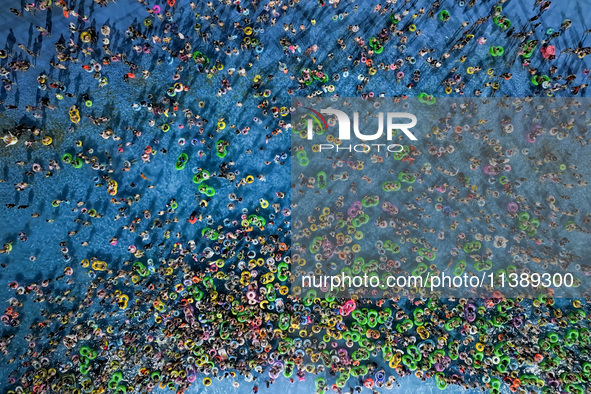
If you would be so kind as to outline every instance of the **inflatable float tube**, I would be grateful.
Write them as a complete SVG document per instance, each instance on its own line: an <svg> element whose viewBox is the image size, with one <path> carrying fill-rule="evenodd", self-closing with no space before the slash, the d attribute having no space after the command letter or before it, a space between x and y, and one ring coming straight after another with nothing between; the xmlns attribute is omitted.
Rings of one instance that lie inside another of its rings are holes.
<svg viewBox="0 0 591 394"><path fill-rule="evenodd" d="M202 170L193 176L193 182L198 185L202 182L208 179L209 179L210 175L208 171L206 170Z"/></svg>
<svg viewBox="0 0 591 394"><path fill-rule="evenodd" d="M436 98L433 96L423 92L419 94L418 99L420 103L429 104L427 105L432 105L436 102Z"/></svg>
<svg viewBox="0 0 591 394"><path fill-rule="evenodd" d="M77 157L73 159L71 163L74 168L78 169L82 167L83 165L83 160L81 158Z"/></svg>
<svg viewBox="0 0 591 394"><path fill-rule="evenodd" d="M117 194L118 183L116 181L112 180L111 179L108 183L108 194L113 196Z"/></svg>
<svg viewBox="0 0 591 394"><path fill-rule="evenodd" d="M447 22L450 18L450 15L448 11L446 10L441 10L438 15L439 19L443 22Z"/></svg>
<svg viewBox="0 0 591 394"><path fill-rule="evenodd" d="M205 67L209 64L210 60L208 57L201 52L199 51L195 51L192 57L195 62L201 64Z"/></svg>
<svg viewBox="0 0 591 394"><path fill-rule="evenodd" d="M495 24L505 30L509 29L511 26L511 22L508 18L504 17L496 17L493 19Z"/></svg>
<svg viewBox="0 0 591 394"><path fill-rule="evenodd" d="M502 56L504 53L504 48L500 46L492 46L489 50L489 52L493 57Z"/></svg>
<svg viewBox="0 0 591 394"><path fill-rule="evenodd" d="M317 178L318 188L321 190L326 188L327 184L327 177L325 172L323 171L319 171L317 174Z"/></svg>
<svg viewBox="0 0 591 394"><path fill-rule="evenodd" d="M216 147L216 153L218 157L223 158L227 155L227 149L226 151L227 142L222 140L221 140L217 142Z"/></svg>
<svg viewBox="0 0 591 394"><path fill-rule="evenodd" d="M189 158L187 154L185 153L181 153L175 164L175 168L178 170L181 170L185 168L185 166L189 160Z"/></svg>

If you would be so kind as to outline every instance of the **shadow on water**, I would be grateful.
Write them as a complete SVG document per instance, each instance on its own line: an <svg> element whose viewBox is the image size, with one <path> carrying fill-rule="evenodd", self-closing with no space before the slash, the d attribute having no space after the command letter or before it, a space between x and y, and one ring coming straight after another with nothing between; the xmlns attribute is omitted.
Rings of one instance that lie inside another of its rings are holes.
<svg viewBox="0 0 591 394"><path fill-rule="evenodd" d="M14 33L12 29L9 29L9 34L7 35L6 44L6 48L10 50L12 53L15 43L16 45L16 38Z"/></svg>

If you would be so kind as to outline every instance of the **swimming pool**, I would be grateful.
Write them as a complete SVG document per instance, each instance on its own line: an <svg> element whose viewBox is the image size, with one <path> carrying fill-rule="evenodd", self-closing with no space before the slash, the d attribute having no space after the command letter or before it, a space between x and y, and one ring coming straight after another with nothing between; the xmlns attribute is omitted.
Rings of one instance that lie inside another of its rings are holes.
<svg viewBox="0 0 591 394"><path fill-rule="evenodd" d="M175 285L187 286L184 269L205 270L227 247L229 257L219 271L240 273L238 253L254 250L258 259L263 243L290 242L290 182L292 162L290 116L273 116L272 107L290 109L292 97L304 97L316 91L330 97L331 84L340 97L357 97L363 94L416 97L423 92L439 97L447 96L442 81L461 73L462 93L467 98L480 88L483 96L508 97L547 96L548 90L531 83L532 74L522 67L517 40L506 40L506 32L490 21L472 29L473 39L488 38L483 46L473 41L461 50L451 51L452 45L468 35L458 25L488 15L493 5L460 6L459 1L442 4L452 14L449 21L412 15L430 4L419 2L398 3L385 13L373 12L376 3L341 2L336 8L311 2L284 3L287 9L241 4L226 7L216 3L213 11L203 2L194 9L180 0L173 8L157 1L161 16L172 9L172 21L151 16L140 3L112 4L104 8L92 2L80 2L71 8L80 15L89 15L87 23L73 14L65 18L56 3L47 10L24 12L23 20L6 11L2 16L9 56L1 64L26 59L33 64L28 72L12 71L6 77L16 83L0 94L4 104L0 124L4 132L22 133L17 144L0 149L2 201L16 207L0 207L3 220L2 243L12 242L12 251L2 256L0 296L4 301L16 296L8 284L15 281L21 286L37 283L45 302L35 303L35 288L26 296L19 296L19 327L3 326L3 335L15 334L4 360L27 353L25 363L51 348L49 363L75 373L79 384L84 378L78 367L67 364L83 345L106 349L92 364L96 369L89 375L105 387L109 362L119 357L115 348L143 348L149 335L161 340L162 326L154 326L153 303L159 292L150 289L149 282L173 294ZM530 39L546 39L548 27L558 31L563 20L571 17L573 25L551 43L556 46L557 60L544 61L537 47L530 63L546 76L551 65L559 67L558 73L576 77L566 90L554 93L559 97L572 95L571 87L586 83L589 59L559 52L584 40L586 2L556 3L535 22L542 22ZM407 30L406 45L392 38L372 60L389 68L369 76L371 66L352 62L369 56L353 39L360 36L366 43L390 25L389 16L410 8L398 26ZM187 392L223 392L236 380L240 391L250 391L255 384L264 389L270 363L259 361L266 369L254 383L232 378L204 387L202 372ZM502 12L517 30L540 8L513 2L502 3ZM183 61L177 56L186 43L209 58L208 72L201 72L194 60ZM220 243L204 238L205 227L225 234L252 227L252 232L238 234L235 245ZM331 81L300 86L299 79L303 68L317 70L319 65ZM435 391L435 379L397 378L404 389ZM307 373L305 381L293 385L281 377L271 388L313 391L315 375ZM200 168L218 174L203 183L216 190L210 200L192 180ZM128 360L143 360L151 372L163 370L170 361L163 342L160 363L148 355L149 362L130 353ZM187 267L176 267L169 276L165 268L192 240L197 246L186 257ZM588 202L585 194L573 195L569 207L579 207L582 213L574 218L581 227ZM61 161L64 153L86 155L88 162L78 169ZM69 22L82 32L93 26L97 42L83 43L80 31L70 34ZM22 375L29 366L2 369L2 383ZM572 144L570 163L585 162L586 148ZM172 319L191 314L171 300L166 307ZM68 351L62 338L78 327L81 339ZM129 387L142 366L120 367ZM439 69L426 64L427 56L439 57L447 51L450 56ZM578 253L588 234L581 231L568 234ZM82 266L82 260L106 261L108 272ZM102 67L96 79L80 66L91 65L91 58ZM71 97L58 98L51 81L63 83ZM72 123L67 111L75 103L80 109L81 123ZM90 282L100 289L109 286L107 300L102 305ZM125 33L131 24L147 38L131 40ZM128 309L119 309L117 289L130 297ZM58 62L55 43L60 52L78 58L79 62ZM224 159L215 154L218 141L230 142ZM265 225L241 224L252 214L265 218ZM253 33L231 27L235 21L245 26L244 18L249 18ZM198 346L220 348L219 335L211 333L212 340ZM175 163L182 152L189 157L184 169L176 170ZM504 56L490 56L490 45L504 46ZM189 87L170 96L166 91L177 82ZM408 314L420 307L407 300L399 304ZM109 195L107 175L118 184L116 196ZM530 366L518 364L514 353L509 369L530 370ZM246 37L260 41L247 50L239 47ZM105 37L112 54L108 65L103 63ZM464 374L454 362L445 372L450 376ZM146 279L133 264L139 260L150 272ZM557 300L556 306L571 313L570 301ZM51 30L51 37L35 33L35 25ZM238 48L239 55L224 55L226 45ZM528 196L546 198L542 189L531 189ZM523 338L526 334L512 327L505 334ZM562 146L554 153L561 160L569 149ZM424 46L435 49L434 54L417 55ZM64 302L47 302L67 290ZM194 125L190 127L184 109L192 110ZM34 57L18 48L20 43L38 54ZM226 41L221 51L215 51L213 41ZM96 125L86 116L109 118ZM52 343L46 335L63 327ZM44 96L55 109L38 105ZM249 350L244 357L255 361L257 352ZM44 135L53 138L48 146L39 142ZM30 184L19 192L14 187L21 181ZM50 66L50 62L65 64L67 71ZM380 363L376 371L383 367L383 358L372 356L371 360ZM363 385L354 376L346 386ZM481 71L469 75L467 67L481 67ZM108 37L100 31L103 25L111 26ZM400 59L405 62L395 71L389 69ZM410 34L411 25L422 31L422 35ZM246 286L238 284L234 290L246 294ZM69 266L73 273L56 281ZM49 160L55 160L60 168L49 169ZM337 379L324 372L329 386ZM30 138L39 141L28 148L24 143ZM499 81L497 90L482 85ZM574 360L581 369L587 356ZM107 77L107 86L99 87L100 77ZM576 96L588 96L587 90L581 87ZM137 316L131 315L131 305L138 305ZM346 29L349 25L359 25L357 33ZM41 164L42 171L33 172L33 163ZM1 384L9 391L19 383ZM527 173L532 170L525 166L513 169ZM343 37L346 48L341 51L338 39ZM514 74L509 81L500 76L507 72ZM324 202L322 194L308 203ZM20 231L26 233L26 242L18 240ZM529 305L519 315L534 313ZM47 287L40 287L44 279L53 279ZM441 241L438 248L444 250L450 245ZM151 73L148 79L141 77L144 69ZM232 192L242 201L227 199ZM144 254L130 253L130 245ZM245 333L235 332L231 338L237 339ZM38 328L45 319L50 327ZM553 148L552 141L539 149ZM115 314L101 318L101 311ZM297 35L288 31L292 22ZM28 112L24 105L38 106ZM421 78L412 80L418 69ZM224 312L223 319L235 319ZM247 72L239 77L240 66ZM261 207L262 198L270 208ZM461 96L453 90L449 97ZM163 46L177 53L174 57Z"/></svg>

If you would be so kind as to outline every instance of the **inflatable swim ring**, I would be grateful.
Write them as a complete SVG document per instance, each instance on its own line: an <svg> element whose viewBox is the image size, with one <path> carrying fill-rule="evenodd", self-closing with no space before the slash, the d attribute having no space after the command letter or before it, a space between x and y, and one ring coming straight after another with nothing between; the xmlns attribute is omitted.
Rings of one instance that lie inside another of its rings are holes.
<svg viewBox="0 0 591 394"><path fill-rule="evenodd" d="M186 164L188 163L189 159L188 155L185 153L181 153L178 158L175 164L175 168L178 170L180 170L184 169Z"/></svg>

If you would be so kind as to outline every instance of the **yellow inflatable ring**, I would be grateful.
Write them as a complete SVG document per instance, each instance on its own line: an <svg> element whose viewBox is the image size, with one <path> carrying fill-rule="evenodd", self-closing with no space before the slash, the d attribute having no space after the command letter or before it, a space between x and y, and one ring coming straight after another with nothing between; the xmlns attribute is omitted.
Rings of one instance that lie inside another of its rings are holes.
<svg viewBox="0 0 591 394"><path fill-rule="evenodd" d="M247 183L253 183L254 181L254 177L252 175L248 175L246 178Z"/></svg>
<svg viewBox="0 0 591 394"><path fill-rule="evenodd" d="M128 304L129 298L127 295L123 294L119 296L119 303L122 304L118 307L121 309L126 309Z"/></svg>
<svg viewBox="0 0 591 394"><path fill-rule="evenodd" d="M92 264L92 269L94 270L103 271L107 269L107 265L106 262L102 261L94 261Z"/></svg>
<svg viewBox="0 0 591 394"><path fill-rule="evenodd" d="M80 36L81 40L85 43L89 43L90 42L92 38L89 32L84 31L86 32L82 32Z"/></svg>

